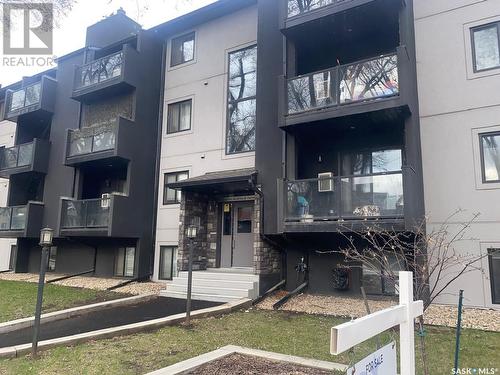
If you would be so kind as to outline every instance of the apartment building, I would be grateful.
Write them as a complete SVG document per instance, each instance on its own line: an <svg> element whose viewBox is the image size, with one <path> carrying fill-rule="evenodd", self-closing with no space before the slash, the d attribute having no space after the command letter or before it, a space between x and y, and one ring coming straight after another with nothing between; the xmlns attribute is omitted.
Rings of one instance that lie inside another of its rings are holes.
<svg viewBox="0 0 500 375"><path fill-rule="evenodd" d="M88 28L85 47L60 58L57 68L34 76L2 89L0 95L5 103L3 118L16 123L14 147L4 148L0 174L10 179L7 204L1 211L0 237L16 239L17 250L14 268L16 272L38 272L40 261L39 234L42 227L52 228L55 233L48 264L48 271L68 274L86 272L108 277L149 278L153 253L153 229L155 172L158 102L161 50L155 35L144 30L121 11Z"/></svg>
<svg viewBox="0 0 500 375"><path fill-rule="evenodd" d="M429 232L446 222L450 223L450 235L455 233L460 224L468 221L475 212L480 214L467 232L464 240L458 243L460 253L482 256L481 261L474 265L475 271L466 274L452 284L448 292L438 300L444 303L456 303L459 290L464 289L465 304L483 307L500 307L500 297L500 190L500 9L498 1L457 0L429 1L415 1L415 17L419 99L426 209L428 216L428 228ZM446 219L458 209L466 210L450 220Z"/></svg>

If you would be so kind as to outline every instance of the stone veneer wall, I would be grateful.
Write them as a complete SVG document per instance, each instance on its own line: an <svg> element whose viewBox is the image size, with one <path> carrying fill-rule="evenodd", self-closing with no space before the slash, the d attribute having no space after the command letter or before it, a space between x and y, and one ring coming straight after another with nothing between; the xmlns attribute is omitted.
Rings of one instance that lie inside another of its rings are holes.
<svg viewBox="0 0 500 375"><path fill-rule="evenodd" d="M188 269L188 246L189 242L185 235L186 230L196 217L200 217L200 226L197 237L195 240L193 267L194 270L202 270L216 267L218 209L218 203L212 196L200 193L184 192L182 196L180 211L180 220L178 254L178 269L184 271ZM261 239L260 234L260 199L257 195L255 198L253 223L254 227L254 274L265 275L280 273L281 268L281 255L279 251Z"/></svg>

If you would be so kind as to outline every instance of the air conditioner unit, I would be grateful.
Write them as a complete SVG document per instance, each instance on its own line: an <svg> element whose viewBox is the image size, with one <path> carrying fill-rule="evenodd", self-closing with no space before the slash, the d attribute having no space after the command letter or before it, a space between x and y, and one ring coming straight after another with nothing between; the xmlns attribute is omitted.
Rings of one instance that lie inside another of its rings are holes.
<svg viewBox="0 0 500 375"><path fill-rule="evenodd" d="M110 207L110 203L112 194L107 193L103 193L101 197L101 208L108 208Z"/></svg>
<svg viewBox="0 0 500 375"><path fill-rule="evenodd" d="M333 176L334 176L332 172L327 172L325 173L319 173L318 176L318 191L321 192L333 192L334 190L334 183Z"/></svg>

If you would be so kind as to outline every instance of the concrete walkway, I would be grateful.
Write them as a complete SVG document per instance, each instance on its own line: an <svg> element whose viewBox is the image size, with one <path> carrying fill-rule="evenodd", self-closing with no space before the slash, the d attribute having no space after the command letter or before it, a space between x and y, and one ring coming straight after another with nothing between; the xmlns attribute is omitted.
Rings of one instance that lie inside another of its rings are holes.
<svg viewBox="0 0 500 375"><path fill-rule="evenodd" d="M63 337L119 326L156 319L185 312L186 300L161 297L157 297L150 300L126 306L113 307L105 310L92 312L62 320L55 321L42 324L40 335L40 341ZM0 347L6 347L19 345L30 343L32 339L32 328L27 328L16 331L0 334ZM193 310L197 310L220 305L220 303L207 302L203 301L193 301L192 306Z"/></svg>

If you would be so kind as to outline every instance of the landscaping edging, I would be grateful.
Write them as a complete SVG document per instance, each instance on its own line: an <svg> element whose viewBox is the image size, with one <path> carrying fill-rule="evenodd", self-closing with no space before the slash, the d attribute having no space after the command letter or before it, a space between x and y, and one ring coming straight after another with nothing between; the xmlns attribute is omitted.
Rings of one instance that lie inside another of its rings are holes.
<svg viewBox="0 0 500 375"><path fill-rule="evenodd" d="M62 345L68 346L85 342L91 340L109 338L117 336L157 329L162 327L179 323L185 320L186 314L182 313L166 317L115 327L68 336L39 342L38 349L43 350ZM239 309L251 306L251 299L244 299L228 303L218 306L194 311L190 314L192 318L201 318L209 316L214 316L229 313ZM31 351L32 344L24 344L5 348L0 348L0 358L13 358L27 353Z"/></svg>
<svg viewBox="0 0 500 375"><path fill-rule="evenodd" d="M264 358L270 360L289 363L297 365L331 371L335 370L342 371L346 371L348 366L342 364L288 355L237 346L229 345L214 351L180 362L159 370L152 372L146 375L179 375L197 368L208 363L235 353L251 356Z"/></svg>
<svg viewBox="0 0 500 375"><path fill-rule="evenodd" d="M69 318L75 316L80 315L112 307L128 305L146 301L156 297L156 294L148 294L129 297L113 300L87 305L80 306L68 309L53 312L44 314L41 315L41 324L45 323ZM32 327L34 322L34 317L29 317L1 323L0 324L0 334L11 332L17 330Z"/></svg>

